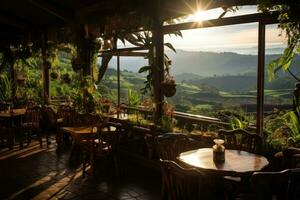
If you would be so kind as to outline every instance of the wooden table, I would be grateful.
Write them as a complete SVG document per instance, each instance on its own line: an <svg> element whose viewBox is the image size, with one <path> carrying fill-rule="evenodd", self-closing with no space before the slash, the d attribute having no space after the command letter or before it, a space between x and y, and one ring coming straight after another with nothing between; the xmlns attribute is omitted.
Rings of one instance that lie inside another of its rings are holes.
<svg viewBox="0 0 300 200"><path fill-rule="evenodd" d="M69 133L75 142L80 142L80 140L84 139L88 139L94 136L94 133L92 131L93 126L84 126L80 127L61 127L61 130L64 132Z"/></svg>
<svg viewBox="0 0 300 200"><path fill-rule="evenodd" d="M182 162L199 169L223 176L250 176L253 172L261 170L269 164L268 160L265 157L243 151L225 149L225 162L221 163L215 163L213 160L213 152L212 148L204 148L185 152L180 154L178 158Z"/></svg>
<svg viewBox="0 0 300 200"><path fill-rule="evenodd" d="M9 111L0 112L0 118L4 119L6 122L6 120L9 121L10 129L13 131L10 131L9 136L9 148L12 149L14 145L15 135L15 133L19 134L20 132L19 126L20 126L22 118L22 116L24 116L26 112L26 109L24 108L20 108L22 109L13 109ZM20 143L20 148L24 147L23 146L22 140Z"/></svg>
<svg viewBox="0 0 300 200"><path fill-rule="evenodd" d="M27 110L22 108L20 109L13 109L10 111L8 111L0 112L0 118L12 118L21 116L25 115L26 111Z"/></svg>

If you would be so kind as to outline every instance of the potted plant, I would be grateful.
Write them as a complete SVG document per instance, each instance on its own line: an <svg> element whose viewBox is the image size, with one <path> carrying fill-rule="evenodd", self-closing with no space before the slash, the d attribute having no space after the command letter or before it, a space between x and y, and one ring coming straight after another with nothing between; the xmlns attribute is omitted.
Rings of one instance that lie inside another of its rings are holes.
<svg viewBox="0 0 300 200"><path fill-rule="evenodd" d="M69 74L70 73L65 73L67 74L63 74L62 77L62 82L68 84L72 83L71 82L71 78Z"/></svg>
<svg viewBox="0 0 300 200"><path fill-rule="evenodd" d="M50 74L51 79L53 80L57 80L59 75L58 74L56 71L52 71Z"/></svg>
<svg viewBox="0 0 300 200"><path fill-rule="evenodd" d="M167 72L165 76L165 77L164 81L161 82L162 90L163 94L167 97L171 97L175 95L176 93L176 85L174 77L169 74L169 72Z"/></svg>

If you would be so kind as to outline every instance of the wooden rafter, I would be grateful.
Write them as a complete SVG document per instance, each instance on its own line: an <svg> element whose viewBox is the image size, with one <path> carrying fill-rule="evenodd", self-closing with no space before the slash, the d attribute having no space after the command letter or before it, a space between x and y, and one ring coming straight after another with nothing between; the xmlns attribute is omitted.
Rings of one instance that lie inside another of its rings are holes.
<svg viewBox="0 0 300 200"><path fill-rule="evenodd" d="M138 52L128 51L125 51L121 52L116 52L108 53L114 56L129 57L144 57L148 55L148 53L146 52ZM106 53L101 53L97 56L101 56L105 54Z"/></svg>
<svg viewBox="0 0 300 200"><path fill-rule="evenodd" d="M52 4L47 1L41 0L27 0L28 2L37 7L58 18L66 22L71 21L72 17L66 10L61 9L56 6Z"/></svg>
<svg viewBox="0 0 300 200"><path fill-rule="evenodd" d="M167 25L163 27L164 34L172 33L172 32L176 31L192 29L201 28L213 27L224 26L241 24L258 22L262 22L265 24L269 24L278 23L277 16L279 15L275 14L271 15L269 14L258 13L254 14L244 15L239 16L229 17L217 19L207 20L200 22L190 22L171 25Z"/></svg>

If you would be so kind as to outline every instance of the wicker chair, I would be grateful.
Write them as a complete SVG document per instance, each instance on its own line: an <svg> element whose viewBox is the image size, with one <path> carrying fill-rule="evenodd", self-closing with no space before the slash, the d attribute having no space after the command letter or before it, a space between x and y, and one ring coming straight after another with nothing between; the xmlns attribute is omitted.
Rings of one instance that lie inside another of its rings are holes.
<svg viewBox="0 0 300 200"><path fill-rule="evenodd" d="M254 199L263 200L275 199L290 200L296 200L300 199L300 168L296 169L288 169L283 171L277 172L257 172L253 174L251 178L251 182L255 195Z"/></svg>
<svg viewBox="0 0 300 200"><path fill-rule="evenodd" d="M90 161L91 167L92 176L94 176L96 166L95 164L98 159L104 159L112 161L114 166L115 176L119 176L120 171L119 152L119 137L121 130L121 124L117 123L109 122L106 122L94 127L91 135L95 135L89 140L84 140L82 144L84 150L83 169L83 176L85 175L85 171L88 160Z"/></svg>
<svg viewBox="0 0 300 200"><path fill-rule="evenodd" d="M253 153L260 154L261 152L262 144L262 140L261 136L260 136L255 133L249 133L248 131L241 129L229 130L225 130L221 129L223 130L219 130L219 135L221 138L225 140L225 147L228 149L242 150Z"/></svg>

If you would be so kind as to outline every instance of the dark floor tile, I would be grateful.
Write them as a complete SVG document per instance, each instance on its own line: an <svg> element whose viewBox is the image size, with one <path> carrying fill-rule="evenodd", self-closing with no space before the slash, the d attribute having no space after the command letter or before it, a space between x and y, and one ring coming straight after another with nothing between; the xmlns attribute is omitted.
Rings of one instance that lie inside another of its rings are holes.
<svg viewBox="0 0 300 200"><path fill-rule="evenodd" d="M83 179L80 162L72 166L69 159L70 152L68 148L64 148L62 154L58 156L55 151L56 145L52 139L51 144L47 149L45 144L41 150L37 141L33 141L30 145L21 150L16 147L12 150L8 150L0 149L0 199L57 199L70 200L93 199L105 199L109 200L126 199L158 199L160 191L160 178L159 174L131 163L122 163L125 172L119 178L110 173L100 171L94 180L88 175Z"/></svg>

